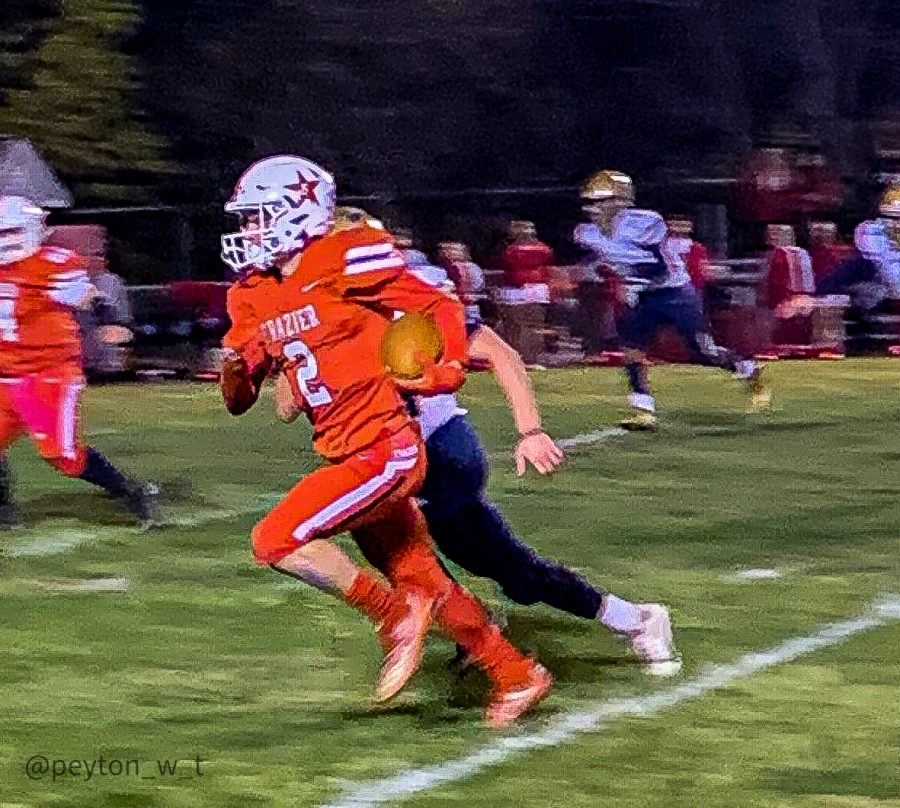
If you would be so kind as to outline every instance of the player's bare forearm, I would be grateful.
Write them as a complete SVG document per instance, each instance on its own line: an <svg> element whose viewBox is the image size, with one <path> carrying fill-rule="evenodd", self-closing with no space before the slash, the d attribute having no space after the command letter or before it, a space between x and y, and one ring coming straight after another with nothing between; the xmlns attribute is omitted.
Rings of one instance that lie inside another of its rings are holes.
<svg viewBox="0 0 900 808"><path fill-rule="evenodd" d="M226 356L223 366L220 382L224 403L229 413L236 416L241 415L248 411L257 401L262 384L268 374L269 366L264 363L259 365L251 371L246 360L238 354Z"/></svg>
<svg viewBox="0 0 900 808"><path fill-rule="evenodd" d="M519 433L523 435L541 429L541 420L534 392L524 364L519 354L491 329L482 325L472 336L469 342L469 353L471 358L489 363L498 382L507 397Z"/></svg>
<svg viewBox="0 0 900 808"><path fill-rule="evenodd" d="M520 477L525 474L529 464L541 474L552 474L564 460L563 452L543 430L535 396L525 367L518 353L489 328L482 326L471 336L469 348L471 358L489 362L496 377L510 404L520 437L514 452L517 473Z"/></svg>

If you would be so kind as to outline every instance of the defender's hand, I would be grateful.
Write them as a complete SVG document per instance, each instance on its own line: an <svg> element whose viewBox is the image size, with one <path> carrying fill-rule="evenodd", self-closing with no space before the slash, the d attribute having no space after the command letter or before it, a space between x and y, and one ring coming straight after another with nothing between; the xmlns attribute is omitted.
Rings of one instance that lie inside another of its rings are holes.
<svg viewBox="0 0 900 808"><path fill-rule="evenodd" d="M416 354L416 358L423 368L422 375L415 379L401 379L394 377L395 384L401 392L410 394L427 396L443 393L453 393L461 387L465 380L465 372L461 364L455 360L448 362L431 362L424 354Z"/></svg>
<svg viewBox="0 0 900 808"><path fill-rule="evenodd" d="M540 474L549 474L556 470L564 459L564 453L554 442L550 436L542 430L537 429L525 434L520 440L515 449L516 470L518 476L524 476L529 462Z"/></svg>

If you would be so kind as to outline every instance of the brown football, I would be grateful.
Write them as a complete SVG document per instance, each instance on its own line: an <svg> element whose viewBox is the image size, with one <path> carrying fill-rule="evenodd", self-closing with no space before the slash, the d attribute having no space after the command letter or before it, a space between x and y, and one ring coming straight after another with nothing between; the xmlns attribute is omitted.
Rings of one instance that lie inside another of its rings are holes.
<svg viewBox="0 0 900 808"><path fill-rule="evenodd" d="M432 316L414 312L410 312L395 320L389 325L381 344L381 356L384 364L395 377L402 379L415 379L422 375L423 369L421 363L415 357L420 353L435 361L439 359L443 352L443 338Z"/></svg>

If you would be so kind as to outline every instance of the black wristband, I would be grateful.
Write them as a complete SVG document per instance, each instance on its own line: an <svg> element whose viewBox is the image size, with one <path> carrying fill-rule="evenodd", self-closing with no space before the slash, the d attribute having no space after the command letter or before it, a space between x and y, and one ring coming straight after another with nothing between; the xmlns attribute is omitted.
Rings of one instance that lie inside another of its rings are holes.
<svg viewBox="0 0 900 808"><path fill-rule="evenodd" d="M536 427L524 433L520 433L520 439L522 439L541 434L546 434L542 427Z"/></svg>

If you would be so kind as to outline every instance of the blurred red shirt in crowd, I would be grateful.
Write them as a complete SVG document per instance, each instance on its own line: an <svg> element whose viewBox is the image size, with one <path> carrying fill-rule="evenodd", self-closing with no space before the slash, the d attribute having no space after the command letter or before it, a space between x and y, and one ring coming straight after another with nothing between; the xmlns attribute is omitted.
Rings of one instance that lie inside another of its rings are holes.
<svg viewBox="0 0 900 808"><path fill-rule="evenodd" d="M824 221L811 222L809 234L810 245L808 250L811 258L813 274L817 283L832 271L841 263L852 256L853 248L839 240L837 227L834 222Z"/></svg>
<svg viewBox="0 0 900 808"><path fill-rule="evenodd" d="M550 267L555 266L555 254L549 246L538 239L534 223L526 221L515 221L510 224L509 232L510 242L502 252L499 260L500 266L503 270L506 284L513 287L521 287L527 284L550 284Z"/></svg>
<svg viewBox="0 0 900 808"><path fill-rule="evenodd" d="M769 307L774 310L796 295L809 295L815 293L815 280L812 269L812 263L809 253L796 245L794 229L789 225L768 225L766 232L766 241L770 249L765 255L768 266L768 293Z"/></svg>
<svg viewBox="0 0 900 808"><path fill-rule="evenodd" d="M476 300L485 293L485 278L483 270L472 260L470 250L465 244L458 242L441 242L438 248L438 265L445 269L449 278L454 284L461 299L465 302Z"/></svg>
<svg viewBox="0 0 900 808"><path fill-rule="evenodd" d="M843 187L839 176L829 168L822 156L815 153L793 154L788 149L760 149L749 156L739 179L736 212L740 219L747 222L768 223L797 221L802 217L834 213L840 208L843 198Z"/></svg>

